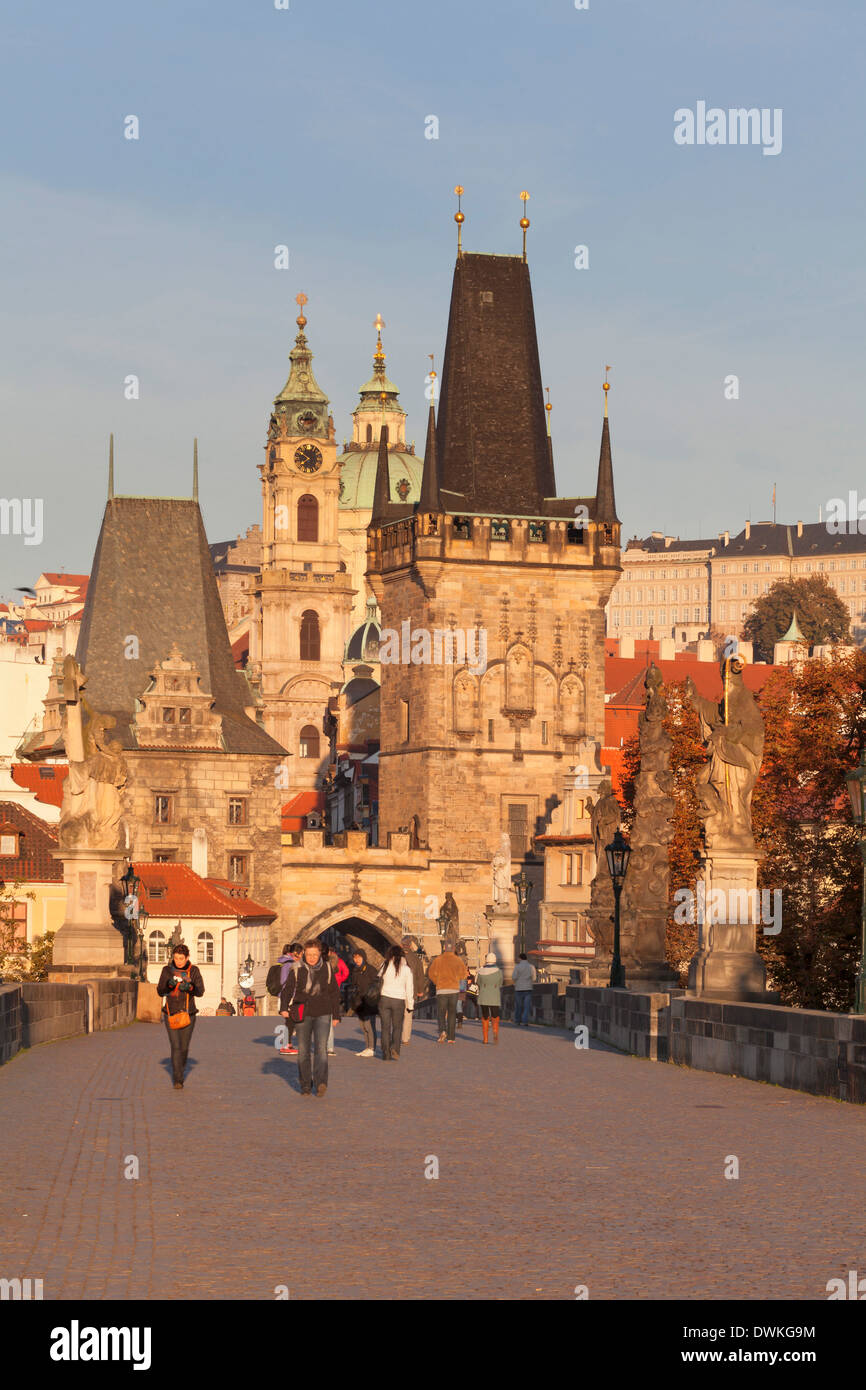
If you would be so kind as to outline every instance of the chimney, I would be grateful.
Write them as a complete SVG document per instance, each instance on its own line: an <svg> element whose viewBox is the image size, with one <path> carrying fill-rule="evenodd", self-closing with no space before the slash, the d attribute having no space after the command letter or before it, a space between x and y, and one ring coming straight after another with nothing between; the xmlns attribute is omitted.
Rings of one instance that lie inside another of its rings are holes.
<svg viewBox="0 0 866 1390"><path fill-rule="evenodd" d="M193 872L203 878L207 877L208 863L208 848L206 832L203 827L198 827L193 831L192 842L191 865Z"/></svg>
<svg viewBox="0 0 866 1390"><path fill-rule="evenodd" d="M719 541L726 547L729 543L730 535L728 529L723 532L719 533Z"/></svg>
<svg viewBox="0 0 866 1390"><path fill-rule="evenodd" d="M747 541L750 537L751 525L750 519L745 522L745 537Z"/></svg>
<svg viewBox="0 0 866 1390"><path fill-rule="evenodd" d="M802 538L803 532L803 524L802 520L797 520L797 536Z"/></svg>
<svg viewBox="0 0 866 1390"><path fill-rule="evenodd" d="M672 543L674 538L670 536L665 536L665 548L669 548Z"/></svg>
<svg viewBox="0 0 866 1390"><path fill-rule="evenodd" d="M698 639L696 643L696 652L697 660L701 662L715 661L715 651L713 642L709 639Z"/></svg>

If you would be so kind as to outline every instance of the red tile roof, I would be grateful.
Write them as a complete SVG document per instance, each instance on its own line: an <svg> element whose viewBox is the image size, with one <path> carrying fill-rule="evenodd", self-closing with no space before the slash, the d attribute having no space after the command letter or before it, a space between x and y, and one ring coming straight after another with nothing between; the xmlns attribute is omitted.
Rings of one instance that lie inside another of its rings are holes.
<svg viewBox="0 0 866 1390"><path fill-rule="evenodd" d="M86 574L69 574L54 572L43 572L43 576L51 585L60 585L72 588L77 588L83 591L82 596L86 591L90 576Z"/></svg>
<svg viewBox="0 0 866 1390"><path fill-rule="evenodd" d="M231 897L215 885L215 881L204 879L186 865L173 863L134 862L134 869L142 882L141 903L151 917L203 917L241 919L264 917L271 921L277 917L276 912L246 897ZM153 895L154 890L162 890L158 896Z"/></svg>
<svg viewBox="0 0 866 1390"><path fill-rule="evenodd" d="M57 836L54 827L50 826L18 803L0 800L0 817L5 833L16 832L19 836L17 856L0 856L0 880L6 883L18 881L33 882L63 882L63 864L51 856L57 848Z"/></svg>
<svg viewBox="0 0 866 1390"><path fill-rule="evenodd" d="M299 831L305 828L305 816L314 811L324 812L324 793L320 791L306 791L297 794L282 807L282 832L286 833Z"/></svg>
<svg viewBox="0 0 866 1390"><path fill-rule="evenodd" d="M14 782L20 786L36 793L37 802L54 805L58 807L62 806L63 786L69 770L66 764L49 765L13 764L10 771Z"/></svg>

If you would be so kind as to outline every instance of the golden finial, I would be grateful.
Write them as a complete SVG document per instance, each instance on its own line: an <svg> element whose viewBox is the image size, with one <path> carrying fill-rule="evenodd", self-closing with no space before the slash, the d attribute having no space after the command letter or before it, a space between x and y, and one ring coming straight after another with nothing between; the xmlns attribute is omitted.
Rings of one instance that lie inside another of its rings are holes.
<svg viewBox="0 0 866 1390"><path fill-rule="evenodd" d="M462 212L461 205L461 199L464 192L464 186L458 185L454 187L454 192L458 199L458 209L454 216L454 219L458 227L458 247L457 249L458 257L462 255L462 225L465 220L465 216Z"/></svg>
<svg viewBox="0 0 866 1390"><path fill-rule="evenodd" d="M605 382L603 383L604 399L604 418L608 418L608 393L610 389L610 385L607 379L607 375L611 369L611 365L605 365Z"/></svg>
<svg viewBox="0 0 866 1390"><path fill-rule="evenodd" d="M437 375L434 369L434 353L428 354L431 365L428 375L429 389L429 400L432 408L436 398L436 388L435 384L437 379Z"/></svg>
<svg viewBox="0 0 866 1390"><path fill-rule="evenodd" d="M301 292L296 297L296 302L299 306L299 315L296 321L301 331L305 326L307 321L303 312L303 306L308 302L306 294Z"/></svg>
<svg viewBox="0 0 866 1390"><path fill-rule="evenodd" d="M531 222L526 216L526 203L530 197L529 192L524 190L519 195L523 203L523 215L520 220L520 224L523 234L523 248L522 259L526 263L526 234Z"/></svg>
<svg viewBox="0 0 866 1390"><path fill-rule="evenodd" d="M381 340L381 330L386 326L385 322L380 313L377 313L376 318L372 324L377 331L377 341L376 350L374 354L374 367L384 367L385 356Z"/></svg>
<svg viewBox="0 0 866 1390"><path fill-rule="evenodd" d="M549 398L550 396L550 387L544 387L548 398L545 407L547 414L547 433L550 437L551 429L551 420L550 413L553 408Z"/></svg>

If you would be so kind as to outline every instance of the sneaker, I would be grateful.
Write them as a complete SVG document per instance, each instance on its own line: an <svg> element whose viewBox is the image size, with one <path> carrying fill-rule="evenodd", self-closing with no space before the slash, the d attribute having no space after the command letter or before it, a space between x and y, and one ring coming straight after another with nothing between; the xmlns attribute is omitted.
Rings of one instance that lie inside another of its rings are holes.
<svg viewBox="0 0 866 1390"><path fill-rule="evenodd" d="M443 1031L437 1039L437 1043L442 1043L446 1041L446 1035Z"/></svg>
<svg viewBox="0 0 866 1390"><path fill-rule="evenodd" d="M178 1081L174 1081L173 1086L174 1089L183 1089L183 1082Z"/></svg>
<svg viewBox="0 0 866 1390"><path fill-rule="evenodd" d="M335 1050L328 1050L327 1054L330 1058L336 1055Z"/></svg>
<svg viewBox="0 0 866 1390"><path fill-rule="evenodd" d="M371 1057L375 1055L373 1049L366 1048L359 1053L355 1055L362 1057Z"/></svg>
<svg viewBox="0 0 866 1390"><path fill-rule="evenodd" d="M301 1096L308 1096L312 1094L311 1089L301 1089Z"/></svg>
<svg viewBox="0 0 866 1390"><path fill-rule="evenodd" d="M321 1097L325 1095L327 1088L326 1084L321 1084L317 1086L316 1093L317 1097Z"/></svg>
<svg viewBox="0 0 866 1390"><path fill-rule="evenodd" d="M395 1060L393 1061L399 1060L399 1053L395 1053L397 1052L391 1054L390 1060Z"/></svg>
<svg viewBox="0 0 866 1390"><path fill-rule="evenodd" d="M447 1042L452 1045L455 1043L455 1039L447 1039Z"/></svg>

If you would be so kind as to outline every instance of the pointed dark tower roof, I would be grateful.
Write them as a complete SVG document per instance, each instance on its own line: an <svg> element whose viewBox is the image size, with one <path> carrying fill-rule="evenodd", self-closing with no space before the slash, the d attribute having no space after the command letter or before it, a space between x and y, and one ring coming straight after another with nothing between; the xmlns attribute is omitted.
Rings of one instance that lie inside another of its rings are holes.
<svg viewBox="0 0 866 1390"><path fill-rule="evenodd" d="M428 419L428 425L424 459L424 467L420 497L416 510L421 513L440 512L442 508L439 486L439 474L437 453L435 407L431 401Z"/></svg>
<svg viewBox="0 0 866 1390"><path fill-rule="evenodd" d="M390 498L390 474L388 436L388 428L386 424L381 427L377 464L375 487L369 527L377 527L410 515L414 509L414 505L399 501L394 502Z"/></svg>
<svg viewBox="0 0 866 1390"><path fill-rule="evenodd" d="M601 442L593 520L598 522L615 523L619 522L616 510L610 441L609 420L605 411Z"/></svg>
<svg viewBox="0 0 866 1390"><path fill-rule="evenodd" d="M542 515L545 498L555 497L556 489L547 433L529 270L521 257L473 254L461 254L455 265L443 371L437 433L440 486L450 506L452 493L466 511L484 514Z"/></svg>
<svg viewBox="0 0 866 1390"><path fill-rule="evenodd" d="M223 744L227 752L284 756L284 750L245 712L254 702L245 676L235 668L211 557L198 503L192 499L114 496L108 500L95 553L76 653L87 680L87 697L98 711L115 715L117 726L111 733L128 749L137 746L133 726L138 697L144 692L158 663L167 658L174 644L199 670L200 688L213 694L213 712L221 716ZM127 658L131 636L138 640L138 659Z"/></svg>

